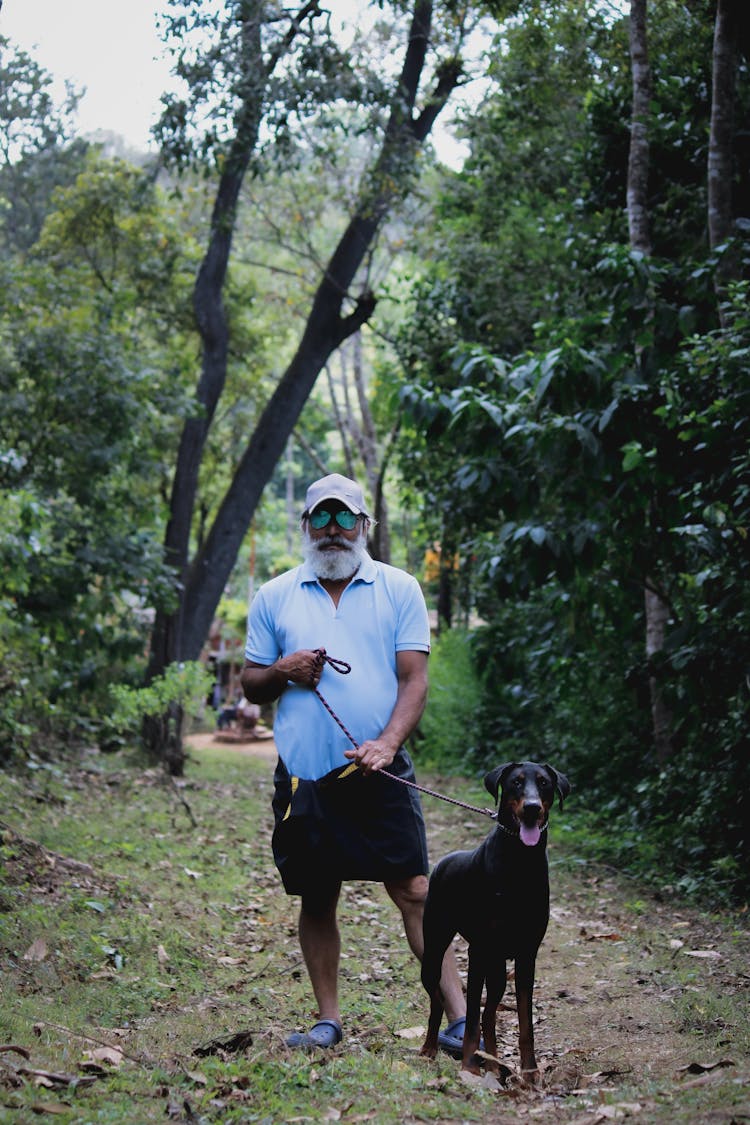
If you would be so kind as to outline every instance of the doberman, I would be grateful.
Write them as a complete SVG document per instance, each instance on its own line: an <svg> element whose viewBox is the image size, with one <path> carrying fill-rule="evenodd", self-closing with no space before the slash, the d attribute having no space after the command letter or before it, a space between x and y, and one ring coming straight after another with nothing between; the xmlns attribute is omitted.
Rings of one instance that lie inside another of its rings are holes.
<svg viewBox="0 0 750 1125"><path fill-rule="evenodd" d="M444 954L458 932L468 941L467 1015L463 1042L462 1069L479 1074L476 1052L480 1042L480 1012L482 991L486 982L486 1000L481 1022L485 1054L497 1057L496 1012L506 987L506 959L514 959L521 1068L524 1079L533 1084L538 1078L532 1018L532 1002L537 951L545 934L549 917L549 880L545 841L548 816L556 791L561 804L570 791L569 779L549 765L526 762L501 765L484 776L485 786L498 802L496 827L474 851L456 851L440 859L431 875L424 914L424 950L421 979L431 1001L428 1031L420 1054L435 1058L443 1006L439 985ZM497 1071L500 1065L496 1062L487 1065Z"/></svg>

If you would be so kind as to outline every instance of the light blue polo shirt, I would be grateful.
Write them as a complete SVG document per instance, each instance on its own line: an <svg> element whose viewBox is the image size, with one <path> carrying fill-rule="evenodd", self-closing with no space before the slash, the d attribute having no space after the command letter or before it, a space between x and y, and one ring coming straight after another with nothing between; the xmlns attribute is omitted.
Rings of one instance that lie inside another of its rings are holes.
<svg viewBox="0 0 750 1125"><path fill-rule="evenodd" d="M359 744L380 734L391 716L397 696L396 652L411 650L430 652L430 631L425 601L417 580L403 570L372 560L368 554L341 597L337 608L307 562L271 580L259 589L249 609L246 659L265 666L299 649L324 648L329 656L351 664L351 674L337 673L329 664L324 667L318 689ZM312 689L289 682L278 702L273 734L279 754L291 775L314 780L350 761L343 756L353 745L324 707Z"/></svg>

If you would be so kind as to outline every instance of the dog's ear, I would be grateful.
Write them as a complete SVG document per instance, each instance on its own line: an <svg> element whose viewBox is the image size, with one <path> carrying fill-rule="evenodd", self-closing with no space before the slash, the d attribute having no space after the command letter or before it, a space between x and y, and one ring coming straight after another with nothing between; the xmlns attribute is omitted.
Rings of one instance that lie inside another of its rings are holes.
<svg viewBox="0 0 750 1125"><path fill-rule="evenodd" d="M508 772L517 766L520 763L512 762L497 767L485 775L484 782L486 788L497 802L500 790L505 781Z"/></svg>
<svg viewBox="0 0 750 1125"><path fill-rule="evenodd" d="M564 799L571 793L571 786L569 781L566 776L559 771L555 769L546 762L543 766L549 774L559 797L559 807L562 811Z"/></svg>

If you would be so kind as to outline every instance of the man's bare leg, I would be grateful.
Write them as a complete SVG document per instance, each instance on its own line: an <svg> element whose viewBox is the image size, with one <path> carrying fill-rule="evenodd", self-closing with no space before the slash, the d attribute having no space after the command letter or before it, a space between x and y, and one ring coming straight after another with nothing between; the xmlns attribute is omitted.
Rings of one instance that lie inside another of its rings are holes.
<svg viewBox="0 0 750 1125"><path fill-rule="evenodd" d="M319 1019L333 1019L340 1023L340 1015L338 991L338 974L341 944L336 914L340 888L340 883L327 896L314 898L303 894L298 929L300 945L317 1004Z"/></svg>
<svg viewBox="0 0 750 1125"><path fill-rule="evenodd" d="M424 949L422 922L425 901L427 893L428 881L426 876L417 876L400 881L385 884L386 890L401 912L408 944L416 957L421 962ZM441 979L441 988L447 1019L449 1023L466 1016L466 1006L464 994L456 963L454 951L452 945L447 950L443 963Z"/></svg>

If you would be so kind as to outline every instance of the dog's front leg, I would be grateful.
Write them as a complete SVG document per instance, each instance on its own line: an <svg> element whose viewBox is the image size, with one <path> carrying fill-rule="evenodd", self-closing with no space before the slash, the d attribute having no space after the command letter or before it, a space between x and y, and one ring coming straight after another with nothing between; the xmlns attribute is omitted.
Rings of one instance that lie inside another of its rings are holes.
<svg viewBox="0 0 750 1125"><path fill-rule="evenodd" d="M462 1054L462 1069L478 1075L480 1070L475 1054L479 1047L480 1037L480 1015L482 994L485 978L485 951L470 943L468 953L467 1000L466 1020Z"/></svg>
<svg viewBox="0 0 750 1125"><path fill-rule="evenodd" d="M540 1077L535 1055L533 1020L532 1008L535 973L535 954L515 958L515 979L516 999L519 1030L519 1042L522 1079L529 1084L534 1085L538 1082Z"/></svg>
<svg viewBox="0 0 750 1125"><path fill-rule="evenodd" d="M507 979L506 963L504 958L493 960L487 974L487 995L482 1016L482 1031L486 1054L490 1055L497 1059L496 1013L505 991ZM487 1061L487 1068L499 1072L499 1062L494 1063Z"/></svg>
<svg viewBox="0 0 750 1125"><path fill-rule="evenodd" d="M436 1057L438 1049L438 1036L444 1008L442 996L438 986L430 995L430 1010L427 1033L419 1055L432 1059Z"/></svg>
<svg viewBox="0 0 750 1125"><path fill-rule="evenodd" d="M430 1009L427 1033L420 1054L429 1058L435 1058L438 1050L438 1036L444 1009L444 1003L440 987L443 960L448 946L454 936L449 927L444 927L436 925L436 912L432 909L426 909L423 923L424 943L421 971L421 981L430 999ZM434 908L434 902L427 905Z"/></svg>

